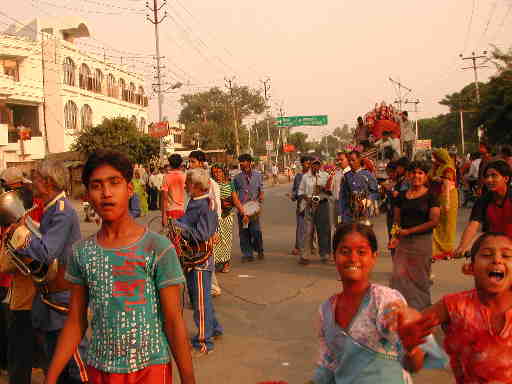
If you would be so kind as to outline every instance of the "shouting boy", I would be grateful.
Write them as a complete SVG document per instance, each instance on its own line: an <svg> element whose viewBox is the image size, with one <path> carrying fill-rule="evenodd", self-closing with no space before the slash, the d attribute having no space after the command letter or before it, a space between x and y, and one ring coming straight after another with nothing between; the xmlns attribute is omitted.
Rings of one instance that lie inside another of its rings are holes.
<svg viewBox="0 0 512 384"><path fill-rule="evenodd" d="M132 177L134 167L122 153L101 151L91 155L84 166L82 180L86 188L88 199L102 219L102 225L97 234L75 244L72 257L64 277L73 284L70 314L58 341L57 349L47 374L47 384L54 384L64 366L72 355L88 326L87 309L90 305L93 314L91 327L92 335L86 358L90 384L102 383L170 383L172 379L170 356L171 349L178 368L182 383L195 384L189 343L185 326L180 309L180 286L185 280L174 248L166 238L149 231L134 221L130 215L128 202L133 193Z"/></svg>

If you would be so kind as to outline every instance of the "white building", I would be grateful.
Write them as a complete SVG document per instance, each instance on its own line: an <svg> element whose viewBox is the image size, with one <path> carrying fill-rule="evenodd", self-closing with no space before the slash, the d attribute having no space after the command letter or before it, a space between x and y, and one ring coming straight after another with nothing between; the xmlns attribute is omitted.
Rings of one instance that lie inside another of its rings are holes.
<svg viewBox="0 0 512 384"><path fill-rule="evenodd" d="M129 71L126 67L108 62L102 57L82 51L73 43L75 39L89 36L90 32L85 22L79 18L67 17L60 19L36 19L21 28L13 26L0 35L0 168L4 168L8 163L41 159L48 153L56 153L68 151L77 133L85 127L101 123L104 117L126 117L134 121L141 130L146 131L148 116L148 99L145 93L143 75ZM21 126L30 128L32 138L23 142L19 141L19 130Z"/></svg>

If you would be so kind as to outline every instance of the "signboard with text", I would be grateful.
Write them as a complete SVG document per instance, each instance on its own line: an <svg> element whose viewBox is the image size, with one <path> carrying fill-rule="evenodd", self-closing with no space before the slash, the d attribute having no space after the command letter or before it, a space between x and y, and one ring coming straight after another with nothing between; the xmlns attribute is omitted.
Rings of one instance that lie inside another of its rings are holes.
<svg viewBox="0 0 512 384"><path fill-rule="evenodd" d="M157 122L149 126L149 135L157 138L161 138L167 136L169 133L169 124L166 120L162 122Z"/></svg>
<svg viewBox="0 0 512 384"><path fill-rule="evenodd" d="M328 115L317 115L313 116L299 116L277 117L276 122L278 127L286 127L309 126L322 126L328 124Z"/></svg>
<svg viewBox="0 0 512 384"><path fill-rule="evenodd" d="M431 139L425 139L421 140L416 140L415 147L417 151L420 150L427 150L431 149Z"/></svg>

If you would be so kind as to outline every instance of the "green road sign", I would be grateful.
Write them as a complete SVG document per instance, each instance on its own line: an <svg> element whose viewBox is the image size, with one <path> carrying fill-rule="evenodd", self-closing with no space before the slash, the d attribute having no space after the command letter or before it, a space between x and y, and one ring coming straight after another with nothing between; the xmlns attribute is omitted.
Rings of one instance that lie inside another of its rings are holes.
<svg viewBox="0 0 512 384"><path fill-rule="evenodd" d="M309 126L320 126L328 124L328 115L317 115L315 116L301 116L279 117L276 118L277 126L280 127L286 127Z"/></svg>

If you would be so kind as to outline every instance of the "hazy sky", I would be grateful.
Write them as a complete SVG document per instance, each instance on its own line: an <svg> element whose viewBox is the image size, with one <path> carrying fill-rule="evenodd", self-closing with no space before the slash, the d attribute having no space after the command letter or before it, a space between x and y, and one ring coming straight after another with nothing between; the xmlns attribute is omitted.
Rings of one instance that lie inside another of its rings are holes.
<svg viewBox="0 0 512 384"><path fill-rule="evenodd" d="M191 86L183 87L178 93L166 95L164 112L172 120L179 112L178 98L181 93L203 90L212 85L224 86L224 76L235 76L239 84L261 87L260 80L271 77L271 102L282 105L287 115L328 114L329 128L308 128L306 132L319 134L345 123L352 125L357 116L366 112L377 102L396 100L395 89L387 78L398 79L413 91L406 96L410 100L420 98L418 117L432 116L446 111L438 102L444 95L458 90L473 79L473 72L460 69L470 64L459 59L459 53L469 54L488 49L491 42L504 49L512 46L512 0L321 0L317 1L267 0L254 1L242 0L167 0L168 16L161 25L161 47L167 82L190 82ZM154 45L153 26L145 20L144 0L2 0L2 10L21 22L39 16L78 14L88 21L94 39L84 40L92 51L103 45L116 62L122 54L136 69L149 73L146 89L150 89ZM479 75L483 80L495 72L492 66L479 71ZM0 16L0 23L10 22L4 16ZM153 106L151 119L157 117Z"/></svg>

